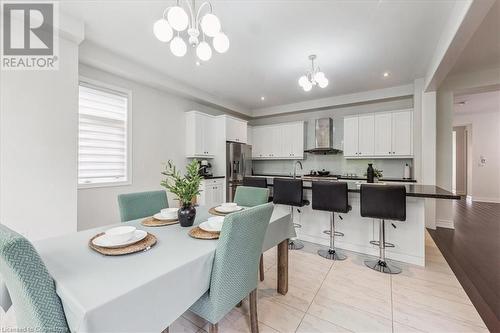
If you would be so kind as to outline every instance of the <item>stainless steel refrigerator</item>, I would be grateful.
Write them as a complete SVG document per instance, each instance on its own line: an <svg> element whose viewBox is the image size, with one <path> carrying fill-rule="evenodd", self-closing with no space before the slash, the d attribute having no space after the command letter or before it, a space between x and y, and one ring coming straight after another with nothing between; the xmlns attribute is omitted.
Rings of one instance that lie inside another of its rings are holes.
<svg viewBox="0 0 500 333"><path fill-rule="evenodd" d="M226 185L226 201L231 202L233 201L236 187L242 184L244 176L252 175L252 162L251 158L252 154L252 146L245 144L233 142L227 142L226 145Z"/></svg>

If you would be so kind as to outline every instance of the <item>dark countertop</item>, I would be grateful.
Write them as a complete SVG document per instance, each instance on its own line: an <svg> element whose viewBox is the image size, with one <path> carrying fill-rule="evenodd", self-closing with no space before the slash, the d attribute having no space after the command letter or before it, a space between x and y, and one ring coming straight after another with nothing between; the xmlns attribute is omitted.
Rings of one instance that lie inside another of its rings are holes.
<svg viewBox="0 0 500 333"><path fill-rule="evenodd" d="M406 187L406 196L409 197L429 198L440 199L446 199L459 200L460 196L434 185L405 184L401 184ZM360 193L360 185L353 182L348 182L348 192L355 193ZM302 187L309 190L313 186L306 184ZM271 188L274 184L268 184ZM273 176L267 175L268 178ZM309 184L312 181L307 181ZM277 177L282 177L280 176L274 175ZM289 177L288 175L283 177ZM380 186L384 186L382 183Z"/></svg>
<svg viewBox="0 0 500 333"><path fill-rule="evenodd" d="M203 177L203 179L218 179L225 178L225 176L207 176Z"/></svg>
<svg viewBox="0 0 500 333"><path fill-rule="evenodd" d="M395 178L393 177L388 177L386 178L381 178L380 181L391 182L400 182L415 183L418 181L414 179ZM337 179L342 180L362 180L366 181L368 179L364 177L352 177L333 175L333 177L337 177ZM252 176L261 177L288 177L286 178L293 177L289 175L271 174L255 174ZM308 175L301 175L304 176L310 176Z"/></svg>

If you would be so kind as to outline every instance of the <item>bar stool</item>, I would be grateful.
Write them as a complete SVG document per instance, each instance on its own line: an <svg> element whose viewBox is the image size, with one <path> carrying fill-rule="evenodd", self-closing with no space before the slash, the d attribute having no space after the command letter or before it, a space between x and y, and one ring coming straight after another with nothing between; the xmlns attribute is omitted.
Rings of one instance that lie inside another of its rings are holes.
<svg viewBox="0 0 500 333"><path fill-rule="evenodd" d="M371 244L379 246L379 258L376 260L364 260L365 265L374 270L384 273L393 274L397 274L401 273L401 269L387 262L385 256L385 247L394 247L394 244L385 242L385 220L389 220L406 221L406 187L402 185L386 185L362 184L360 190L360 213L362 217L366 217L379 219L379 240L370 242Z"/></svg>
<svg viewBox="0 0 500 333"><path fill-rule="evenodd" d="M255 187L264 188L268 188L267 179L268 178L262 177L244 177L243 180L243 186ZM272 196L269 196L269 202L272 202Z"/></svg>
<svg viewBox="0 0 500 333"><path fill-rule="evenodd" d="M347 213L352 209L350 205L348 205L348 186L346 182L324 182L314 181L312 184L312 209L317 210L327 211L331 212L330 217L330 230L326 230L323 232L330 235L330 246L328 250L318 250L318 254L323 257L330 260L345 260L347 257L343 254L335 250L334 241L334 236L344 236L344 234L335 231L335 222L334 217L335 213ZM342 219L340 215L338 216Z"/></svg>
<svg viewBox="0 0 500 333"><path fill-rule="evenodd" d="M293 222L294 212L294 207L302 207L310 204L308 200L303 200L303 183L301 179L274 178L273 185L273 203L276 204L288 205L291 209L292 222ZM289 249L294 250L298 250L304 247L303 243L296 238L289 240ZM294 223L294 228L300 228L300 225Z"/></svg>

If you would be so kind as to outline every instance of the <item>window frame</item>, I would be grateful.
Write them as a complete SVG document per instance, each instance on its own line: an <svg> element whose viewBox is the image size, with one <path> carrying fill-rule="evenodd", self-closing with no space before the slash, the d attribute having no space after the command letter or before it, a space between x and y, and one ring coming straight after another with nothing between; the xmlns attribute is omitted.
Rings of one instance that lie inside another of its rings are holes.
<svg viewBox="0 0 500 333"><path fill-rule="evenodd" d="M132 185L132 174L133 176L132 167L133 160L132 141L132 91L126 88L110 84L83 76L79 76L78 85L78 90L82 84L92 87L98 90L101 89L109 92L122 94L127 96L127 122L126 126L127 154L127 169L126 173L127 179L126 181L122 181L99 183L79 184L78 180L79 158L79 140L78 135L80 122L77 119L77 189L86 189L106 187L115 187ZM78 117L80 112L79 107L79 93L78 96Z"/></svg>

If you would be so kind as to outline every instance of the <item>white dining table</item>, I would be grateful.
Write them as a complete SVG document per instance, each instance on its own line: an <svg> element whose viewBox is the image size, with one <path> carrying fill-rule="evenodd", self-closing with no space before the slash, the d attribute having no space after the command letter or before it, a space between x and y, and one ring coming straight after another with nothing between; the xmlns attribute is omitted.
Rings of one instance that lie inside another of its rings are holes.
<svg viewBox="0 0 500 333"><path fill-rule="evenodd" d="M125 223L154 234L157 239L157 244L147 251L123 256L104 256L90 249L87 243L91 237L113 226L111 225L35 242L34 245L47 267L56 284L56 291L62 302L69 327L72 332L161 332L186 311L200 297L209 289L210 278L217 240L206 240L194 239L188 235L189 228L184 228L177 224L163 227L143 227L140 219ZM296 236L288 210L274 209L264 242L263 252L278 245L278 292L286 294L288 287L288 251L287 240ZM195 226L210 217L207 207L197 207ZM0 291L4 288L0 281Z"/></svg>

